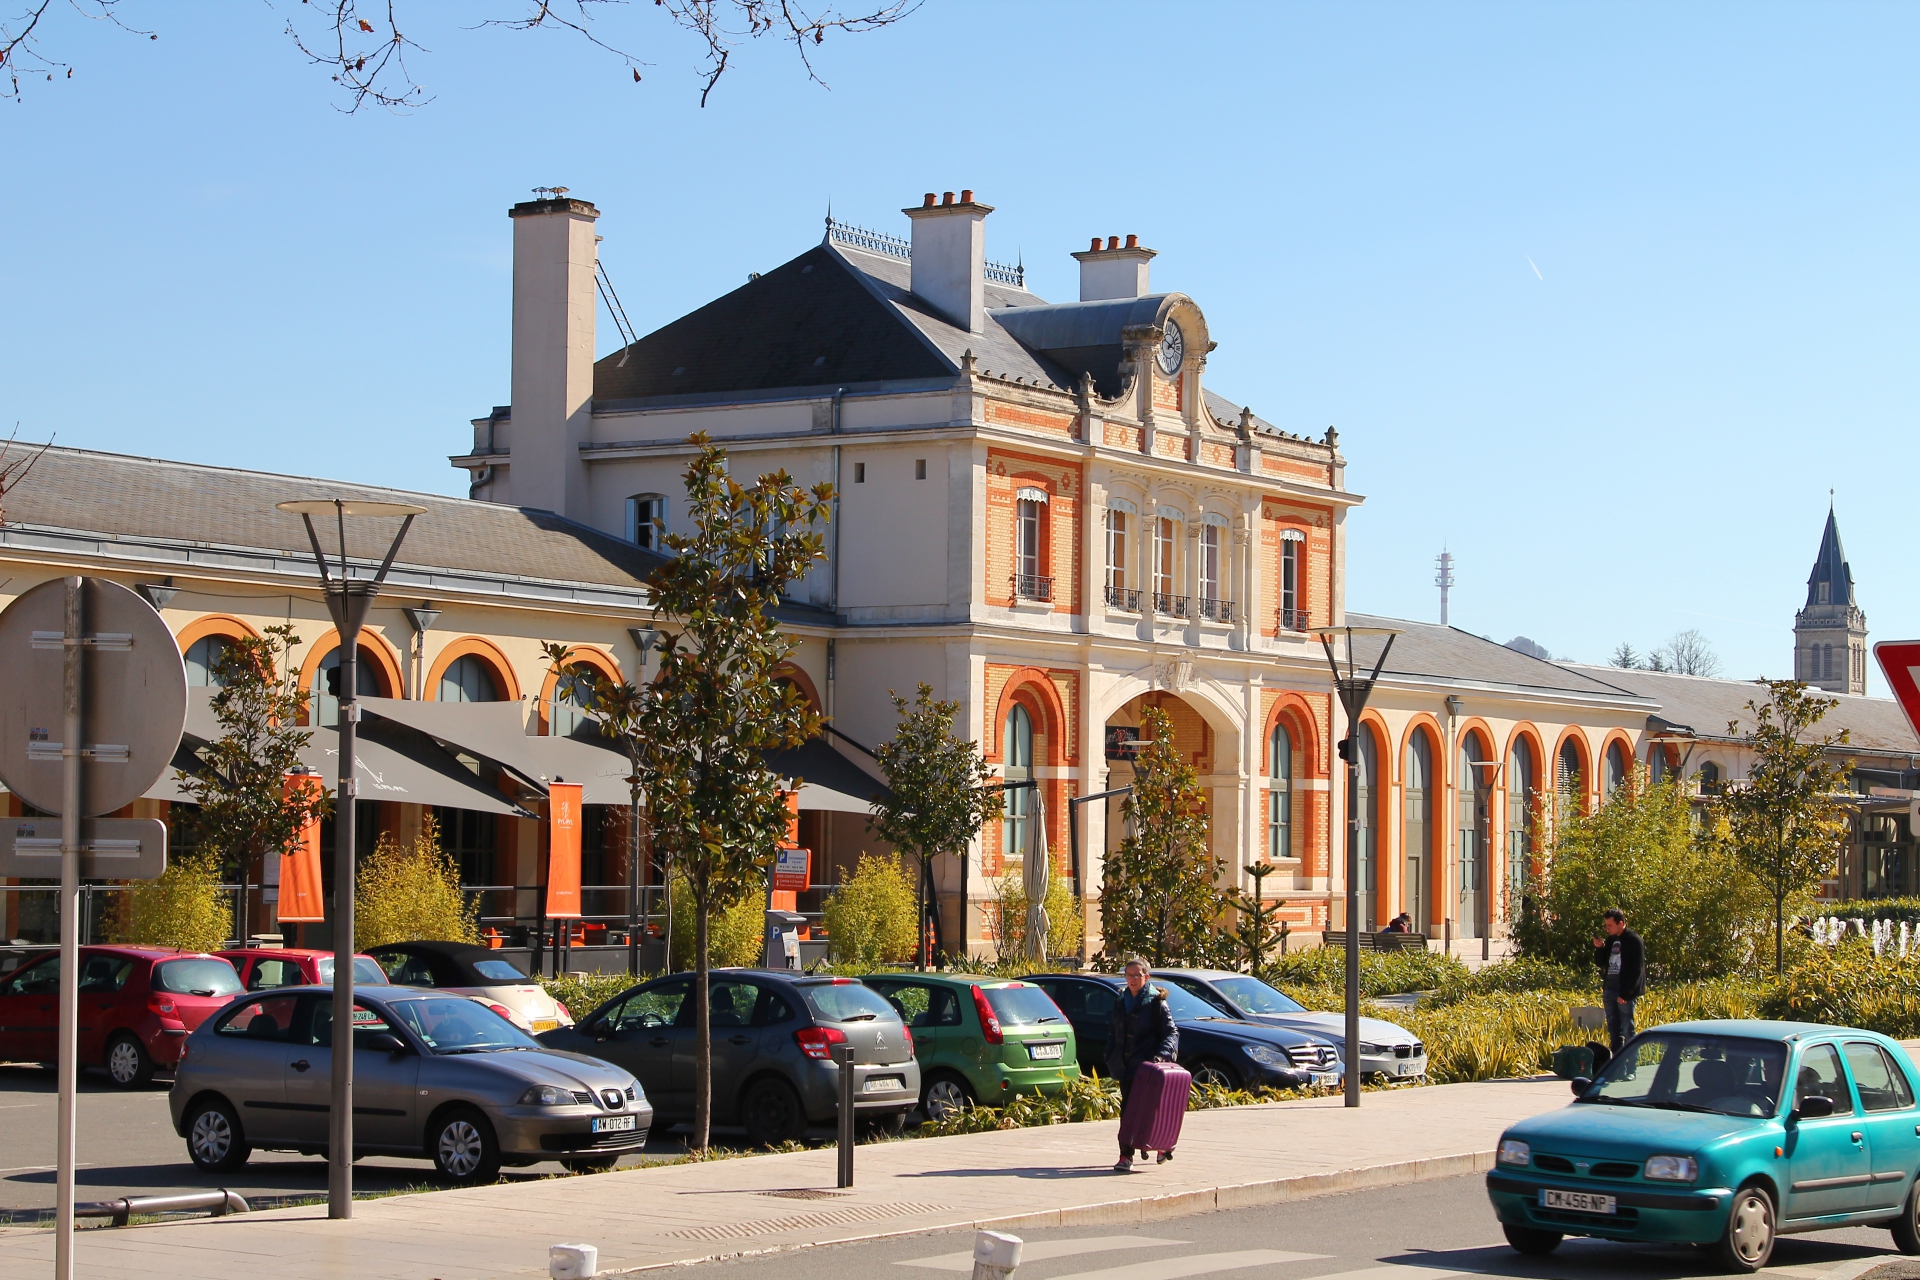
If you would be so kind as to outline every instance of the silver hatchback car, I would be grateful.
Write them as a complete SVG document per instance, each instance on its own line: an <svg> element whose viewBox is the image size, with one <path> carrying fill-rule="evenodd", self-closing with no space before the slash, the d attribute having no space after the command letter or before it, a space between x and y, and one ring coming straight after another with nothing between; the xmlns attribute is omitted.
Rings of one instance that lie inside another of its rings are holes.
<svg viewBox="0 0 1920 1280"><path fill-rule="evenodd" d="M354 992L354 1155L380 1153L433 1160L442 1175L458 1183L492 1181L503 1164L522 1166L553 1159L574 1170L610 1167L620 1155L643 1147L653 1118L652 1106L632 1074L595 1057L546 1049L506 1020L465 996L388 986ZM188 1037L170 1095L171 1118L195 1166L214 1173L237 1169L256 1148L319 1153L328 1145L333 1015L331 988L307 987L249 995L227 1006Z"/></svg>

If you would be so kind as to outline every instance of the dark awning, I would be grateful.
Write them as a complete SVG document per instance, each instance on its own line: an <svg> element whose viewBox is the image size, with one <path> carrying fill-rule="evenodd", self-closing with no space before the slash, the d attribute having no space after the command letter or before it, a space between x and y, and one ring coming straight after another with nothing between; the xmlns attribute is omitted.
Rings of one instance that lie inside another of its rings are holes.
<svg viewBox="0 0 1920 1280"><path fill-rule="evenodd" d="M816 738L790 750L768 753L765 759L768 767L783 776L802 780L799 807L802 811L818 810L869 814L874 800L892 797L886 785L868 774L822 739Z"/></svg>
<svg viewBox="0 0 1920 1280"><path fill-rule="evenodd" d="M625 755L599 743L573 737L536 737L525 733L525 708L518 702L444 702L361 697L358 705L367 713L413 729L447 746L504 767L541 793L556 779L583 784L585 804L625 804L630 800L626 779L631 769Z"/></svg>

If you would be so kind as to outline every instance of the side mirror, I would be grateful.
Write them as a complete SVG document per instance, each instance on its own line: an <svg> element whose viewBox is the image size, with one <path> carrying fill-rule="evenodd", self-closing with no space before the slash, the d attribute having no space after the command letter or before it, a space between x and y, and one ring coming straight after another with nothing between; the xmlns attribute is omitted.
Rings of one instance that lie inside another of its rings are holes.
<svg viewBox="0 0 1920 1280"><path fill-rule="evenodd" d="M1836 1110L1833 1098L1821 1095L1812 1095L1800 1100L1790 1118L1799 1119L1822 1118L1832 1116Z"/></svg>
<svg viewBox="0 0 1920 1280"><path fill-rule="evenodd" d="M1581 1076L1571 1079L1571 1091L1575 1097L1584 1097L1592 1086L1593 1080L1587 1077Z"/></svg>
<svg viewBox="0 0 1920 1280"><path fill-rule="evenodd" d="M393 1055L404 1054L407 1050L405 1044L396 1036L390 1032L378 1032L368 1038L365 1047L370 1051L387 1053Z"/></svg>

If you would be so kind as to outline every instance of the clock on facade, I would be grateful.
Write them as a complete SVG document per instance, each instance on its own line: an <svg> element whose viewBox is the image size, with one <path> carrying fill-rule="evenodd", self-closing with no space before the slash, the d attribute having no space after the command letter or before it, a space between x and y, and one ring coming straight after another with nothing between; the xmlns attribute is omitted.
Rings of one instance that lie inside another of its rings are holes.
<svg viewBox="0 0 1920 1280"><path fill-rule="evenodd" d="M1165 326L1163 337L1158 350L1157 362L1164 374L1170 377L1178 372L1182 364L1184 353L1184 337L1176 322L1169 320Z"/></svg>

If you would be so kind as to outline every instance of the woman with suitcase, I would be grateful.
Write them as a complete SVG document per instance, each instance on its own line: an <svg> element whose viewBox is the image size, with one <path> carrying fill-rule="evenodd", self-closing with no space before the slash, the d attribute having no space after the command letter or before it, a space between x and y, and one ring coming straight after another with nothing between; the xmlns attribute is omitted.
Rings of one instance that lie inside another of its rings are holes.
<svg viewBox="0 0 1920 1280"><path fill-rule="evenodd" d="M1171 1158L1186 1100L1188 1074L1176 1064L1179 1038L1162 990L1149 983L1150 970L1147 961L1137 955L1129 957L1123 969L1127 986L1111 1011L1106 1055L1108 1073L1119 1082L1124 1102L1120 1131L1120 1157L1114 1171L1130 1173L1136 1149L1156 1148L1161 1163ZM1138 1083L1142 1087L1139 1108L1131 1105Z"/></svg>

